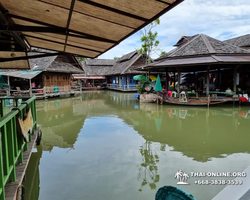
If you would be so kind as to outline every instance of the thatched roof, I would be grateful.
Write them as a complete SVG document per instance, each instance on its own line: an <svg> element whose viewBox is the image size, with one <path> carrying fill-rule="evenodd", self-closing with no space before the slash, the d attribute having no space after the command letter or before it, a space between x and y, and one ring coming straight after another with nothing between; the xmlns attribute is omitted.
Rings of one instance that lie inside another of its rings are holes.
<svg viewBox="0 0 250 200"><path fill-rule="evenodd" d="M186 67L181 69L184 70L198 70L197 65L201 66L201 65L229 64L250 63L250 52L246 50L241 48L213 38L203 34L199 34L194 37L189 41L173 50L169 53L163 58L156 62L151 64L144 67L144 70L148 69L155 70L163 71L167 69L167 70L172 71L177 67L189 66L189 68ZM194 67L191 69L190 66ZM204 70L200 67L198 68Z"/></svg>
<svg viewBox="0 0 250 200"><path fill-rule="evenodd" d="M144 66L145 60L143 59L143 55L138 53L137 51L134 51L124 55L119 59L116 62L113 66L108 72L107 74L109 75L128 74L143 73L134 69Z"/></svg>
<svg viewBox="0 0 250 200"><path fill-rule="evenodd" d="M249 53L249 52L243 49L233 45L228 44L219 40L213 38L203 34L199 34L189 41L183 45L176 49L171 53L166 56L169 57L173 57L194 56L199 55L222 54L240 54Z"/></svg>
<svg viewBox="0 0 250 200"><path fill-rule="evenodd" d="M116 61L112 59L86 59L86 61L81 61L82 70L83 69L87 77L88 76L100 76L107 75L107 74L110 69L115 63Z"/></svg>
<svg viewBox="0 0 250 200"><path fill-rule="evenodd" d="M31 70L40 70L48 72L66 73L73 74L79 74L79 73L83 74L84 72L83 70L75 66L76 64L73 65L72 61L70 61L69 55L58 55L60 56L56 56L50 57L40 58L40 60L34 59L30 59L31 65Z"/></svg>
<svg viewBox="0 0 250 200"><path fill-rule="evenodd" d="M250 34L246 34L246 35L241 36L230 39L223 41L229 44L241 47L246 47L250 48Z"/></svg>
<svg viewBox="0 0 250 200"><path fill-rule="evenodd" d="M198 35L193 35L195 36L182 36L182 38L174 45L172 45L178 47L181 46L191 40Z"/></svg>
<svg viewBox="0 0 250 200"><path fill-rule="evenodd" d="M82 74L85 72L79 67L75 67L77 66L81 66L77 63L73 63L74 58L69 55L60 55L56 56L44 57L41 58L29 59L30 68L32 69L28 70L21 70L5 69L1 69L0 71L2 75L15 77L27 79L31 79L33 78L42 72L54 72L61 73L78 74ZM39 50L39 52L33 51L34 52L29 52L28 55L37 55L39 54L48 52L47 50L41 49L43 50Z"/></svg>
<svg viewBox="0 0 250 200"><path fill-rule="evenodd" d="M145 73L134 69L139 67L144 66L145 61L142 55L137 52L138 51L134 51L129 53L122 56L122 57L117 60L111 59L86 59L86 61L80 61L82 68L85 72L86 76L106 76L111 75L130 74L135 74L140 73L138 74Z"/></svg>

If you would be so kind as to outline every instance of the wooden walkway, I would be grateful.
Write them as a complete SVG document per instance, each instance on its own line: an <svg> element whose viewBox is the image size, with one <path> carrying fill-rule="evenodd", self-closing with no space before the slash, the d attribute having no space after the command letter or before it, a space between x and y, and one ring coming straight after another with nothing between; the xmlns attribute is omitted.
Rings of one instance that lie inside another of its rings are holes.
<svg viewBox="0 0 250 200"><path fill-rule="evenodd" d="M18 187L23 184L22 183L26 170L27 167L32 153L32 150L34 146L37 136L37 132L36 130L34 135L32 135L32 139L28 144L28 150L23 152L23 163L19 164L16 165L16 180L15 182L7 183L5 187L5 194L6 200L16 200L16 194L17 196Z"/></svg>
<svg viewBox="0 0 250 200"><path fill-rule="evenodd" d="M71 92L66 92L52 93L48 93L44 95L35 95L37 100L42 99L46 99L52 97L64 97L68 95L73 95L83 93L79 91L69 91Z"/></svg>

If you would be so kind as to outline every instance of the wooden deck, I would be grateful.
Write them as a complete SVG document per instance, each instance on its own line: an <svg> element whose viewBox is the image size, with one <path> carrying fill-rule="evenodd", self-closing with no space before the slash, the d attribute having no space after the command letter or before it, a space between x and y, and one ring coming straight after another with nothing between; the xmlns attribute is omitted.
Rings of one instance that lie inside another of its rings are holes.
<svg viewBox="0 0 250 200"><path fill-rule="evenodd" d="M37 97L35 98L39 100L41 99L45 99L53 97L64 97L68 95L74 95L82 93L83 92L77 91L71 91L67 92L63 92L55 93L50 93L39 95L34 95Z"/></svg>
<svg viewBox="0 0 250 200"><path fill-rule="evenodd" d="M34 146L37 137L37 133L36 130L34 135L32 135L32 139L31 142L28 143L28 150L23 152L23 163L19 164L16 165L16 180L15 182L7 183L5 187L5 194L6 200L16 200L16 196L18 188L22 183L25 173L27 167L32 153L32 150Z"/></svg>

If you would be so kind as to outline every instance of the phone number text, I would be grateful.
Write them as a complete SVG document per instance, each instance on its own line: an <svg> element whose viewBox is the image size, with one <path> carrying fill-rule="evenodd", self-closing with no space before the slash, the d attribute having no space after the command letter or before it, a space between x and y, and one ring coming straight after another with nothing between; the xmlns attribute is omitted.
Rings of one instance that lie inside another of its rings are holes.
<svg viewBox="0 0 250 200"><path fill-rule="evenodd" d="M198 185L242 185L243 183L243 181L241 180L195 180L194 183Z"/></svg>

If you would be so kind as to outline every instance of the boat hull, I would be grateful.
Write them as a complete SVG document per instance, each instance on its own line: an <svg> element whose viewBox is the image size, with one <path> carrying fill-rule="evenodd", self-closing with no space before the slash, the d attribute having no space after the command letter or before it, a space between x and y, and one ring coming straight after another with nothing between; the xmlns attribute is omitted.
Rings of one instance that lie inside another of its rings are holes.
<svg viewBox="0 0 250 200"><path fill-rule="evenodd" d="M167 99L163 101L164 103L169 104L181 105L186 106L209 106L225 103L229 101L229 100L220 101L216 102L216 101L211 102L206 100L190 100L186 102L182 102L178 99L170 98L172 99Z"/></svg>

